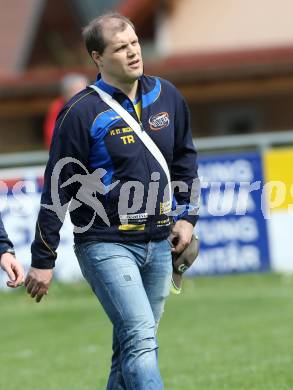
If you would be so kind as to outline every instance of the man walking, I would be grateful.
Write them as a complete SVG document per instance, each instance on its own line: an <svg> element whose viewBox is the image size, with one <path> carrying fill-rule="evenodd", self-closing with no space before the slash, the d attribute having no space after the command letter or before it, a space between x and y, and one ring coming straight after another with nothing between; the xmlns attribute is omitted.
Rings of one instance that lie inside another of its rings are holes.
<svg viewBox="0 0 293 390"><path fill-rule="evenodd" d="M24 272L23 268L20 263L16 260L12 242L9 239L6 232L2 220L0 213L0 265L2 269L6 272L10 280L7 281L7 286L13 288L20 286L23 282L24 278Z"/></svg>
<svg viewBox="0 0 293 390"><path fill-rule="evenodd" d="M100 72L93 88L86 88L65 105L57 120L51 147L50 156L46 169L42 203L37 223L35 239L32 245L32 265L25 282L28 293L39 302L48 290L52 278L61 225L68 206L74 228L75 250L82 272L113 324L113 349L112 364L107 389L153 389L158 390L163 389L163 382L158 368L156 332L169 290L172 270L171 247L169 242L171 202L168 197L169 182L165 171L149 149L122 117L102 99L96 88L105 93L131 115L157 146L167 162L172 180L183 185L183 190L175 189L174 194L178 209L171 235L173 251L179 253L189 244L197 217L195 211L196 205L191 202L192 184L197 177L196 154L193 146L186 103L174 86L165 80L144 75L140 46L133 24L121 14L106 14L92 21L82 32L87 49Z"/></svg>

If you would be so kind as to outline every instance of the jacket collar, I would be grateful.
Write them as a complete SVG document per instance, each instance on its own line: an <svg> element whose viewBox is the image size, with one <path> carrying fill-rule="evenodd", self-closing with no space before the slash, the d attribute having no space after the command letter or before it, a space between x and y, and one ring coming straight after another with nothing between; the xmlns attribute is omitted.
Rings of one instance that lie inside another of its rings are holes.
<svg viewBox="0 0 293 390"><path fill-rule="evenodd" d="M101 74L98 74L95 84L96 86L100 88L107 93L112 96L115 94L113 93L122 93L119 89L107 83L102 79Z"/></svg>
<svg viewBox="0 0 293 390"><path fill-rule="evenodd" d="M159 96L161 92L161 84L158 78L150 77L143 75L139 79L139 99L135 99L134 104L136 104L138 100L142 99L142 104L144 108L156 101ZM117 100L122 104L126 100L130 101L121 90L107 83L102 79L101 74L98 74L95 84L97 86Z"/></svg>

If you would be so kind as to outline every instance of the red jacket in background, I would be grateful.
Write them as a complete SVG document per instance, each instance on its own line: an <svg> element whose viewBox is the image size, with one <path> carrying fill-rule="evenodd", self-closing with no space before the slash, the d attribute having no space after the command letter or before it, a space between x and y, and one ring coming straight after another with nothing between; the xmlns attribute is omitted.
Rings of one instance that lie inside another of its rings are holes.
<svg viewBox="0 0 293 390"><path fill-rule="evenodd" d="M56 120L58 115L65 103L64 99L61 97L54 99L53 101L49 107L44 123L43 129L44 141L46 148L49 149L51 144L51 141L53 134Z"/></svg>

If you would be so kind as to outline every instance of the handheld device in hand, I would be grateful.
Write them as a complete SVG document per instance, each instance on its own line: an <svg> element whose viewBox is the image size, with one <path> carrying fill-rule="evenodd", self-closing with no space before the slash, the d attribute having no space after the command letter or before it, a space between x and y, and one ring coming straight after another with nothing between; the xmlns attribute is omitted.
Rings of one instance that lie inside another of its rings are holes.
<svg viewBox="0 0 293 390"><path fill-rule="evenodd" d="M184 251L179 254L172 254L173 270L172 277L172 281L171 292L175 294L180 294L182 286L182 276L185 271L193 264L197 257L199 252L199 239L196 235L192 235L191 243L186 247Z"/></svg>

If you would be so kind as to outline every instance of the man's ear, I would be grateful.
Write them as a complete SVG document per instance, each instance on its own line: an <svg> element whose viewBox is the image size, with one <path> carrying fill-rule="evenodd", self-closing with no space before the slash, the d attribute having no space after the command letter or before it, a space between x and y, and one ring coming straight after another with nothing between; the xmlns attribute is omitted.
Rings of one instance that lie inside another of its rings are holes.
<svg viewBox="0 0 293 390"><path fill-rule="evenodd" d="M101 55L96 51L92 51L91 54L91 56L96 65L100 68L103 66L102 59Z"/></svg>

